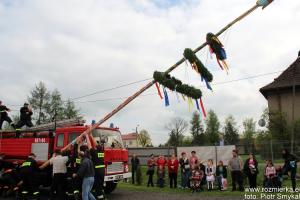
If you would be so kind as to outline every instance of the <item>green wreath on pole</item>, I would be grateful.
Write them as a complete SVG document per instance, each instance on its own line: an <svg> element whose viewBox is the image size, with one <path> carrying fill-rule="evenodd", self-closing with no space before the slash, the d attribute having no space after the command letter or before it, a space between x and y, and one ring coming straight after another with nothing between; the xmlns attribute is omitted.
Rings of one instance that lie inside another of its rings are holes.
<svg viewBox="0 0 300 200"><path fill-rule="evenodd" d="M161 85L171 90L171 91L175 91L184 95L188 97L190 97L194 99L198 99L202 97L202 93L200 89L196 89L196 88L187 84L182 84L182 82L174 77L172 77L168 74L166 74L163 72L161 72L155 71L153 75L154 80L157 82Z"/></svg>

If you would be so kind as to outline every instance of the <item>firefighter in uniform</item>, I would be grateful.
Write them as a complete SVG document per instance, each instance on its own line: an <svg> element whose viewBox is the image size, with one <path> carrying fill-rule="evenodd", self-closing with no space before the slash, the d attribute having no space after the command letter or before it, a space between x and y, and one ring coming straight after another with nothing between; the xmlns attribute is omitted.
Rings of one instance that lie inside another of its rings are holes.
<svg viewBox="0 0 300 200"><path fill-rule="evenodd" d="M8 108L4 105L3 106L1 99L0 102L0 130L2 129L2 125L4 121L8 122L10 125L11 126L14 128L15 128L14 124L11 119L8 115L7 111L8 112L10 112L10 109Z"/></svg>
<svg viewBox="0 0 300 200"><path fill-rule="evenodd" d="M72 174L77 172L79 168L81 163L81 159L82 159L78 151L80 151L80 148L79 141L77 141L74 146L73 149L72 157L71 162L71 173L69 174L73 175ZM76 178L72 177L72 192L75 200L80 199L80 194L82 182L81 178L77 176Z"/></svg>
<svg viewBox="0 0 300 200"><path fill-rule="evenodd" d="M32 127L33 125L32 120L31 122L31 117L33 113L31 108L28 103L24 103L24 105L20 110L20 121L17 123L16 128L18 129L24 126L25 125L29 127Z"/></svg>
<svg viewBox="0 0 300 200"><path fill-rule="evenodd" d="M20 172L21 178L23 182L22 196L26 198L29 194L29 192L31 192L33 196L34 199L38 199L39 197L39 192L36 179L36 174L38 171L39 170L38 165L35 159L36 159L36 155L32 153L28 156L28 157L23 163L21 167Z"/></svg>
<svg viewBox="0 0 300 200"><path fill-rule="evenodd" d="M92 135L92 133L89 138L88 134L87 137L86 135L88 147L89 149L91 154L92 160L94 164L95 170L95 177L94 188L96 191L96 198L99 200L104 199L104 191L103 186L104 182L105 172L104 155L105 157L104 150L104 144L105 142L101 140L101 144L97 144L95 149L92 147L90 138L91 137L93 144L95 145L96 143Z"/></svg>

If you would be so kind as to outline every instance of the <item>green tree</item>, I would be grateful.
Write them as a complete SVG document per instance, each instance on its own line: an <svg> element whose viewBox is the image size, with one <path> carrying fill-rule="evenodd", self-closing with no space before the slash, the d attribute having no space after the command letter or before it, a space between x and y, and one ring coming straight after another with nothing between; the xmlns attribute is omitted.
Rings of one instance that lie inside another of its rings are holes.
<svg viewBox="0 0 300 200"><path fill-rule="evenodd" d="M236 127L236 123L234 117L231 115L230 115L225 119L224 134L224 140L225 144L230 145L234 145L238 143L239 139L238 128Z"/></svg>
<svg viewBox="0 0 300 200"><path fill-rule="evenodd" d="M65 104L63 114L64 112L64 118L66 119L70 119L75 118L79 116L79 111L75 106L74 102L69 99L68 99Z"/></svg>
<svg viewBox="0 0 300 200"><path fill-rule="evenodd" d="M139 144L143 147L150 146L152 145L151 138L147 130L143 129L139 132L138 137L138 139L137 137Z"/></svg>
<svg viewBox="0 0 300 200"><path fill-rule="evenodd" d="M205 135L202 123L200 116L198 112L194 112L192 116L192 118L190 122L191 125L190 132L192 136L192 145L204 145L206 141Z"/></svg>
<svg viewBox="0 0 300 200"><path fill-rule="evenodd" d="M182 146L183 142L184 134L188 127L188 123L183 119L179 117L175 117L177 118L173 118L166 126L166 129L169 130L169 139L167 143L167 145L173 146L175 147Z"/></svg>
<svg viewBox="0 0 300 200"><path fill-rule="evenodd" d="M30 95L27 98L28 101L34 110L35 110L38 112L34 115L37 117L35 117L37 121L36 122L37 125L44 123L47 121L47 108L49 107L50 99L50 94L48 90L43 82L40 82L34 86L36 87L34 88L30 91Z"/></svg>
<svg viewBox="0 0 300 200"><path fill-rule="evenodd" d="M61 120L65 118L64 115L64 104L63 102L61 93L56 89L51 93L51 98L49 106L47 108L47 112L49 116L49 121L54 122L52 121L58 120L56 121Z"/></svg>
<svg viewBox="0 0 300 200"><path fill-rule="evenodd" d="M193 140L193 138L189 136L185 136L183 137L182 146L186 147L191 146L192 146L193 142L192 144Z"/></svg>
<svg viewBox="0 0 300 200"><path fill-rule="evenodd" d="M255 123L257 123L252 119L254 118L246 118L243 122L243 129L244 127L243 134L243 139L245 147L246 154L254 151L254 137L256 133L256 127Z"/></svg>
<svg viewBox="0 0 300 200"><path fill-rule="evenodd" d="M216 114L213 110L210 110L208 113L208 115L205 121L206 127L205 133L207 138L210 145L214 145L219 142L219 135L220 123L218 118Z"/></svg>

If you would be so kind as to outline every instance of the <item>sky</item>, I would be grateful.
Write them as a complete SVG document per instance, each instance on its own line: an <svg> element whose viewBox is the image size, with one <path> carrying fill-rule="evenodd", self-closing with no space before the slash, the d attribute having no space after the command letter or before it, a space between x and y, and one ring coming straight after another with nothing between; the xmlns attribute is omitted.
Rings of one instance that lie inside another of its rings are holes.
<svg viewBox="0 0 300 200"><path fill-rule="evenodd" d="M150 79L155 70L163 71L181 59L185 48L196 48L205 41L205 37L208 32L216 32L232 20L255 4L255 0L228 0L224 1L210 0L116 0L112 1L100 0L0 0L0 99L13 110L11 115L18 114L18 106L25 102L30 91L39 81L43 81L50 90L57 89L62 93L64 99L73 98L137 81ZM276 0L264 10L258 9L246 18L235 25L219 37L223 43L227 52L230 71L228 75L218 67L215 59L211 57L207 47L196 54L214 75L213 92L207 90L197 74L185 62L170 74L202 90L205 108L215 110L222 125L225 119L230 113L234 116L240 129L245 118L253 118L258 121L262 112L267 106L267 102L258 90L273 80L296 59L300 46L299 36L300 32L300 1L290 0ZM154 145L167 142L168 134L165 126L173 117L181 117L189 121L195 108L189 112L187 103L182 100L177 100L176 95L169 92L170 106L165 107L154 86L106 122L103 126L108 126L111 122L120 127L122 134L145 128L150 134ZM148 82L144 81L132 85L74 100L88 123L93 119L99 120L122 102L123 98L131 95ZM265 76L222 84L214 84L267 73L272 73Z"/></svg>

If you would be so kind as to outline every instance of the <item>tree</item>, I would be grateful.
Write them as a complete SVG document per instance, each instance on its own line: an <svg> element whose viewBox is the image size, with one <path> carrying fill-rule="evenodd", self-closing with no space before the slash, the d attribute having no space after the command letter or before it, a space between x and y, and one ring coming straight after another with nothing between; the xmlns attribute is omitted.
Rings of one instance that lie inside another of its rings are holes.
<svg viewBox="0 0 300 200"><path fill-rule="evenodd" d="M49 107L50 99L50 94L45 85L43 82L39 82L36 86L35 84L35 88L31 90L30 95L27 97L28 101L32 107L33 109L38 111L36 115L37 115L37 119L36 124L38 125L46 122L47 120L47 107Z"/></svg>
<svg viewBox="0 0 300 200"><path fill-rule="evenodd" d="M192 138L191 144L194 145L204 145L206 141L206 140L203 127L200 116L198 112L194 112L192 116L192 118L190 122L191 126L190 130L191 132Z"/></svg>
<svg viewBox="0 0 300 200"><path fill-rule="evenodd" d="M256 128L255 124L256 122L252 119L254 118L248 118L243 121L244 132L243 130L243 137L245 148L246 153L250 153L249 150L249 146L252 152L254 149L254 137L256 132Z"/></svg>
<svg viewBox="0 0 300 200"><path fill-rule="evenodd" d="M230 145L235 145L239 140L238 128L236 127L236 123L233 116L231 115L230 115L225 119L224 134L224 140L225 144Z"/></svg>
<svg viewBox="0 0 300 200"><path fill-rule="evenodd" d="M144 129L140 131L138 135L138 139L137 137L139 143L142 147L151 146L152 144L150 136L147 130Z"/></svg>
<svg viewBox="0 0 300 200"><path fill-rule="evenodd" d="M185 136L183 137L182 146L186 147L191 146L192 146L193 142L193 138L189 136Z"/></svg>
<svg viewBox="0 0 300 200"><path fill-rule="evenodd" d="M74 102L73 102L69 99L68 99L65 104L64 111L64 118L69 119L70 119L78 117L79 113L79 111L80 110L76 109Z"/></svg>
<svg viewBox="0 0 300 200"><path fill-rule="evenodd" d="M209 144L212 145L214 145L219 142L219 134L220 124L218 118L216 114L213 110L210 110L208 113L208 115L205 121L206 127L205 133Z"/></svg>
<svg viewBox="0 0 300 200"><path fill-rule="evenodd" d="M177 118L173 118L166 126L166 130L167 128L170 132L169 133L169 139L167 143L169 145L177 147L178 146L182 146L184 135L183 135L187 129L188 127L188 123L183 119L179 117L175 117Z"/></svg>
<svg viewBox="0 0 300 200"><path fill-rule="evenodd" d="M52 122L54 122L56 120L60 120L64 119L64 105L62 99L61 94L56 88L51 94L51 98L49 106L47 108L47 112L49 116L49 120Z"/></svg>

